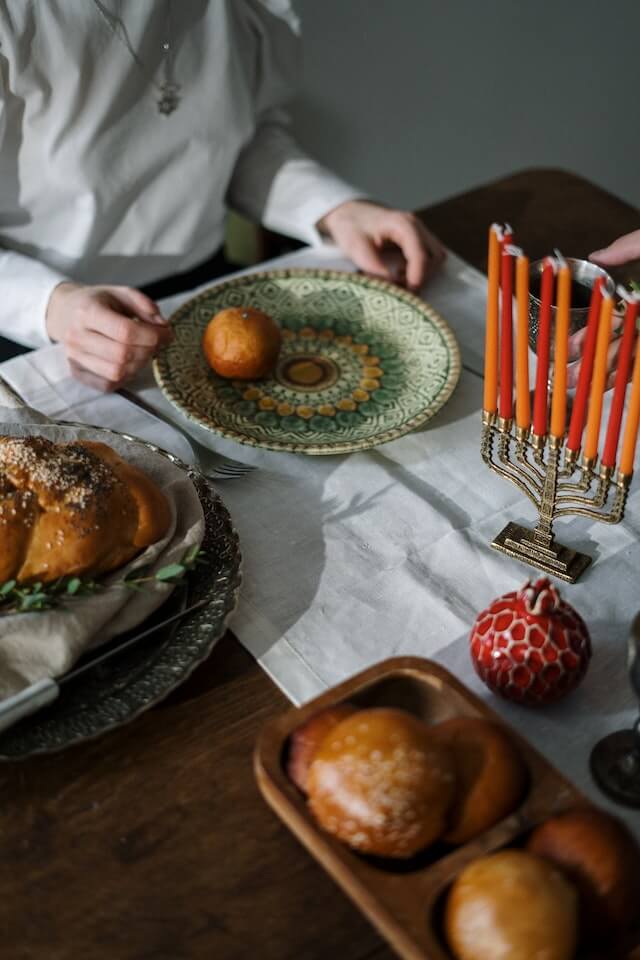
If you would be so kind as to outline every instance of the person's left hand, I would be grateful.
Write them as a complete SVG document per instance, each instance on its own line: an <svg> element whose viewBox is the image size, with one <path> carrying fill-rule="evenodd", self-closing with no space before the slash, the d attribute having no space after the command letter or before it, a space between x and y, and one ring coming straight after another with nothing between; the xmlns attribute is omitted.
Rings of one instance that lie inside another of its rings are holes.
<svg viewBox="0 0 640 960"><path fill-rule="evenodd" d="M419 218L410 212L395 210L364 200L351 200L343 203L324 216L316 225L319 230L329 235L341 249L361 270L404 285L413 290L418 290L429 276L441 265L445 258L445 250L436 237L428 231ZM381 252L390 244L398 248L402 253L404 261L400 272L384 260Z"/></svg>

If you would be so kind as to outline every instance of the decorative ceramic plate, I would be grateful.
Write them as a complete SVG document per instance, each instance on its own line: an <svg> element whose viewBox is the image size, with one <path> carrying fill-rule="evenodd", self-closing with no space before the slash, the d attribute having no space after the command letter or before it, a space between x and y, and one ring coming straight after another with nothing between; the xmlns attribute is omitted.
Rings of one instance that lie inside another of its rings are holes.
<svg viewBox="0 0 640 960"><path fill-rule="evenodd" d="M206 658L225 631L227 622L236 605L240 582L241 558L238 537L226 508L201 472L152 444L106 428L91 428L91 435L98 434L108 442L110 437L141 445L166 458L187 472L195 487L202 505L205 519L205 530L202 547L207 562L193 569L188 576L187 596L179 586L148 622L166 619L186 604L209 598L209 603L172 627L166 628L116 655L64 688L55 702L0 734L0 759L8 760L24 758L33 754L57 751L84 740L95 737L132 720L141 713L161 700L186 679L197 665ZM90 429L82 424L68 424L74 428Z"/></svg>
<svg viewBox="0 0 640 960"><path fill-rule="evenodd" d="M445 404L455 387L460 373L459 350L450 328L427 303L391 284L355 274L317 270L289 269L254 274L220 283L189 300L171 316L176 338L153 363L156 380L168 399L191 420L224 436L254 446L311 454L335 454L367 449L396 438L425 423ZM254 381L233 381L219 377L208 367L201 349L202 334L215 312L230 306L251 306L270 314L282 328L283 342L277 367L272 377Z"/></svg>

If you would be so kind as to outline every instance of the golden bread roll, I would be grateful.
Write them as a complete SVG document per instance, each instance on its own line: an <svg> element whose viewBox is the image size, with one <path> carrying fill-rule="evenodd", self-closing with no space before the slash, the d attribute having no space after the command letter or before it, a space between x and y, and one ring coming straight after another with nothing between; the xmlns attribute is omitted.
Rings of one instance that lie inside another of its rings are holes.
<svg viewBox="0 0 640 960"><path fill-rule="evenodd" d="M465 867L454 882L448 896L445 909L445 929L447 940L456 960L573 960L577 939L577 893L566 878L550 864L526 851L509 849L474 860Z"/></svg>
<svg viewBox="0 0 640 960"><path fill-rule="evenodd" d="M586 933L609 936L622 934L636 921L640 921L640 853L636 841L626 826L614 817L595 808L584 807L567 811L550 818L531 832L526 849L551 861L565 873L579 891L582 926Z"/></svg>
<svg viewBox="0 0 640 960"><path fill-rule="evenodd" d="M463 844L498 822L515 810L523 798L528 780L527 768L506 732L498 725L478 717L457 717L433 726L433 734L451 751L456 773L456 793L448 818L448 827L442 839L453 844Z"/></svg>
<svg viewBox="0 0 640 960"><path fill-rule="evenodd" d="M372 708L358 711L340 722L324 739L313 759L307 777L308 800L311 811L324 829L361 852L388 857L408 858L442 835L455 786L453 766L447 750L433 738L429 728L413 716L401 710L386 708Z"/></svg>
<svg viewBox="0 0 640 960"><path fill-rule="evenodd" d="M287 763L286 767L288 776L302 792L307 792L307 779L310 766L320 746L324 740L338 723L355 712L356 708L352 705L346 703L332 706L318 712L293 732L289 739Z"/></svg>
<svg viewBox="0 0 640 960"><path fill-rule="evenodd" d="M231 308L220 310L208 324L203 337L202 345L205 358L214 371L223 377L234 379L258 379L269 375L275 367L281 346L281 330L269 315L251 307Z"/></svg>
<svg viewBox="0 0 640 960"><path fill-rule="evenodd" d="M41 436L24 438L0 437L0 580L14 579L19 583L34 581L50 582L64 576L79 575L97 576L122 566L144 548L164 536L170 524L170 509L165 497L151 480L104 444L86 441L56 444Z"/></svg>

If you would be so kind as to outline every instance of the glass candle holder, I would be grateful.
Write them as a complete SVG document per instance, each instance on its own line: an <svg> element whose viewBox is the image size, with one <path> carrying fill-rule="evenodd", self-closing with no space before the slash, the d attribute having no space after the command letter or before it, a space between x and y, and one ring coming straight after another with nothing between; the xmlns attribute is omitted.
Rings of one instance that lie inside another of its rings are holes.
<svg viewBox="0 0 640 960"><path fill-rule="evenodd" d="M569 316L569 338L584 328L587 322L592 289L599 276L604 279L606 292L613 296L615 292L615 283L611 276L602 268L586 260L571 258L565 258L570 269L572 278L571 301L572 305ZM546 261L542 259L531 263L529 273L529 345L532 351L536 354L541 302L539 297L542 274ZM550 358L553 359L555 332L556 306L552 305L551 318Z"/></svg>
<svg viewBox="0 0 640 960"><path fill-rule="evenodd" d="M631 686L638 701L638 718L630 729L617 731L601 739L593 748L590 759L591 770L595 781L605 794L618 803L640 809L640 614L638 614L632 624L628 641L628 669Z"/></svg>

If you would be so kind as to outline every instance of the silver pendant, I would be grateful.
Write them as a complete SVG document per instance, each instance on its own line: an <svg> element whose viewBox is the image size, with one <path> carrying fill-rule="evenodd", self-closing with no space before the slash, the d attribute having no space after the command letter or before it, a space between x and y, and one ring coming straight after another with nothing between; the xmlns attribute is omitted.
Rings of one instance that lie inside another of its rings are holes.
<svg viewBox="0 0 640 960"><path fill-rule="evenodd" d="M168 116L176 110L180 102L180 92L181 88L179 84L165 80L160 86L160 95L157 101L158 111L162 114Z"/></svg>

